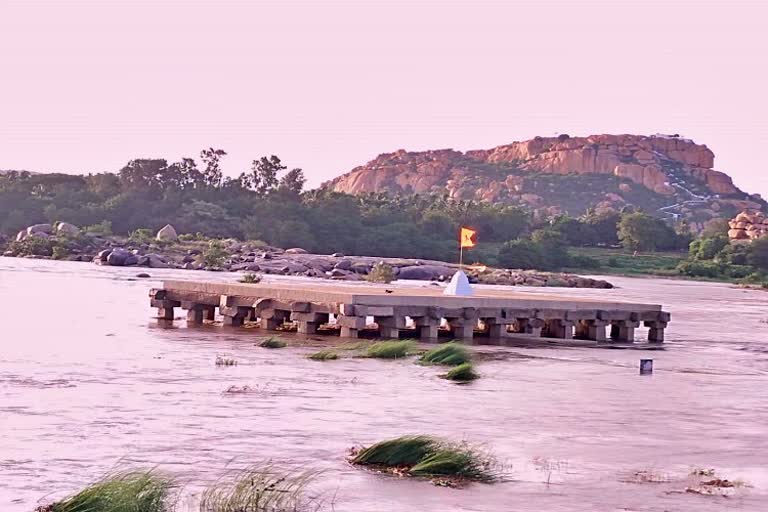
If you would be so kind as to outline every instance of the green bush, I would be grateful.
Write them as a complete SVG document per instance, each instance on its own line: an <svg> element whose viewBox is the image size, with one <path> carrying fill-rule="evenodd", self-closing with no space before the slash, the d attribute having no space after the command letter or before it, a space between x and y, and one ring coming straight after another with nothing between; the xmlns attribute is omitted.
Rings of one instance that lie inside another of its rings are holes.
<svg viewBox="0 0 768 512"><path fill-rule="evenodd" d="M269 348L273 349L278 348L283 348L287 346L286 342L276 337L270 337L260 343L259 346L265 348Z"/></svg>
<svg viewBox="0 0 768 512"><path fill-rule="evenodd" d="M148 244L155 240L151 230L146 228L141 228L131 231L129 234L129 240L135 243L140 244Z"/></svg>
<svg viewBox="0 0 768 512"><path fill-rule="evenodd" d="M202 262L209 267L220 267L223 265L224 261L228 254L224 248L223 242L219 240L210 240L208 246L201 255Z"/></svg>
<svg viewBox="0 0 768 512"><path fill-rule="evenodd" d="M467 382L478 379L479 375L475 372L472 363L466 362L455 367L448 371L443 377L448 380L463 382Z"/></svg>
<svg viewBox="0 0 768 512"><path fill-rule="evenodd" d="M331 349L325 349L312 354L308 358L313 360L320 361L336 360L340 358L337 352Z"/></svg>
<svg viewBox="0 0 768 512"><path fill-rule="evenodd" d="M450 342L439 346L428 351L419 358L420 364L455 366L467 363L471 360L471 352L464 346L458 343Z"/></svg>
<svg viewBox="0 0 768 512"><path fill-rule="evenodd" d="M9 250L17 256L25 256L29 255L38 256L53 256L54 242L47 237L31 235L20 241L14 241L9 244Z"/></svg>
<svg viewBox="0 0 768 512"><path fill-rule="evenodd" d="M382 261L374 264L369 273L364 277L368 281L378 283L391 283L394 279L394 269L389 265Z"/></svg>
<svg viewBox="0 0 768 512"><path fill-rule="evenodd" d="M688 260L679 264L676 269L679 273L691 277L700 277L715 278L722 277L726 274L724 272L726 268L725 265L713 262L705 261L692 261Z"/></svg>

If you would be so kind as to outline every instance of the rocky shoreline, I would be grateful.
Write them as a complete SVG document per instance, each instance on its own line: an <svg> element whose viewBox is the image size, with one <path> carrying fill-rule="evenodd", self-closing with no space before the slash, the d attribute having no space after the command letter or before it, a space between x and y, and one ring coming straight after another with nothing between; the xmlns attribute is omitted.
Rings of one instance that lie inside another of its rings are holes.
<svg viewBox="0 0 768 512"><path fill-rule="evenodd" d="M460 268L457 264L433 260L344 255L339 253L329 255L313 254L299 248L282 249L265 245L259 242L245 242L233 239L215 240L176 234L172 226L166 226L153 237L141 232L128 237L107 236L84 233L69 223L43 224L31 226L19 233L15 241L7 243L2 256L53 259L69 261L91 262L102 265L143 268L170 268L194 270L239 272L319 278L343 281L367 281L374 266L382 262L391 268L394 279L445 282ZM612 288L611 283L567 273L476 267L465 268L471 282L495 285L545 286L587 288Z"/></svg>

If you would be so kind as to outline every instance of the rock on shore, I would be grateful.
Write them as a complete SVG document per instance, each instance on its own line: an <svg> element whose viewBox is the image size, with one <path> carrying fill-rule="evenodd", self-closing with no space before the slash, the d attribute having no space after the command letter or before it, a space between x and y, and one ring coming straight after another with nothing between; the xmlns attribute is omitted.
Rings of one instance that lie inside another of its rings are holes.
<svg viewBox="0 0 768 512"><path fill-rule="evenodd" d="M19 242L6 252L4 256L16 256L65 259L71 261L91 261L95 264L126 267L167 268L218 271L240 271L264 274L310 277L344 281L363 281L376 264L382 262L390 266L396 279L445 282L449 280L459 267L455 264L439 261L402 258L386 258L367 256L349 256L339 253L330 255L312 254L301 248L283 249L230 239L218 241L184 240L171 241L175 232L170 225L162 229L163 234L150 241L137 241L129 238L94 236L76 233L63 222L56 226L46 225L31 226L19 234ZM470 281L484 284L600 288L612 288L609 282L581 277L570 274L487 268L466 268ZM31 237L44 237L39 241L31 245L24 241Z"/></svg>

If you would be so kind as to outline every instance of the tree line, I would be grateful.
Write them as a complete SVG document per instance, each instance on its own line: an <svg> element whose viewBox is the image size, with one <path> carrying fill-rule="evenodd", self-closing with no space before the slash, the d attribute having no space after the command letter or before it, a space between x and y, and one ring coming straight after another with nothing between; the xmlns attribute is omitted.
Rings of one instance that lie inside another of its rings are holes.
<svg viewBox="0 0 768 512"><path fill-rule="evenodd" d="M545 219L519 207L464 200L454 200L444 195L410 195L390 197L384 194L353 196L321 189L304 191L306 181L302 168L290 168L274 155L254 159L250 169L235 178L224 177L220 165L227 152L211 147L200 152L200 165L192 157L169 163L164 159L133 159L117 172L79 175L8 172L0 175L0 232L10 237L30 224L63 221L82 226L102 226L98 230L124 236L138 229L156 230L169 222L181 233L199 233L207 237L259 240L278 247L301 247L312 252L420 258L456 261L458 227L469 226L479 232L480 244L466 255L479 262L518 268L552 269L589 266L589 262L572 258L567 249L571 246L622 246L633 251L686 250L693 239L685 225L673 226L640 211L590 211L577 218L566 215Z"/></svg>

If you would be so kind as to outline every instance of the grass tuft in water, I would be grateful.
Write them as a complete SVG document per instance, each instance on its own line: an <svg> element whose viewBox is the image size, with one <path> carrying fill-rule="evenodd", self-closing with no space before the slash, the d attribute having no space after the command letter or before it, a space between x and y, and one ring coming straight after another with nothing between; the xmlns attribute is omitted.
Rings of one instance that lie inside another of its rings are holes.
<svg viewBox="0 0 768 512"><path fill-rule="evenodd" d="M44 509L48 512L171 512L174 508L174 492L175 484L171 478L159 474L152 471L131 471L107 475L100 481L93 484L79 492Z"/></svg>
<svg viewBox="0 0 768 512"><path fill-rule="evenodd" d="M375 343L367 348L365 353L366 357L386 359L396 359L408 356L416 348L416 343L411 340L404 340L400 341L383 341Z"/></svg>
<svg viewBox="0 0 768 512"><path fill-rule="evenodd" d="M306 496L305 489L315 474L311 472L293 473L279 471L270 465L249 468L230 477L221 480L202 493L199 508L199 512L300 512L317 508L318 504Z"/></svg>
<svg viewBox="0 0 768 512"><path fill-rule="evenodd" d="M218 356L217 356L215 361L215 365L218 366L232 366L237 365L237 361L234 359Z"/></svg>
<svg viewBox="0 0 768 512"><path fill-rule="evenodd" d="M412 466L417 464L434 451L440 442L430 436L405 436L377 443L360 451L351 461L353 464L391 466L389 467Z"/></svg>
<svg viewBox="0 0 768 512"><path fill-rule="evenodd" d="M472 363L463 363L453 368L445 374L441 376L446 379L459 382L467 382L478 379L480 376L474 370Z"/></svg>
<svg viewBox="0 0 768 512"><path fill-rule="evenodd" d="M269 348L274 349L279 348L283 348L287 346L287 343L279 338L275 337L270 337L260 343L259 346L265 348Z"/></svg>
<svg viewBox="0 0 768 512"><path fill-rule="evenodd" d="M496 479L496 475L492 470L493 460L485 454L479 452L465 445L444 445L410 469L410 474L417 476L449 476L463 479L490 482Z"/></svg>
<svg viewBox="0 0 768 512"><path fill-rule="evenodd" d="M419 436L405 436L377 443L358 452L350 461L353 464L383 467L396 474L427 477L448 477L458 481L467 480L492 482L500 476L495 470L496 462L490 455L468 445L447 442L438 438L421 435Z"/></svg>
<svg viewBox="0 0 768 512"><path fill-rule="evenodd" d="M319 351L308 356L309 359L320 361L335 360L339 358L339 356L337 352L331 349L326 349Z"/></svg>
<svg viewBox="0 0 768 512"><path fill-rule="evenodd" d="M435 365L458 366L470 362L472 357L470 351L464 346L455 342L449 342L426 352L419 360L420 364L431 365Z"/></svg>

